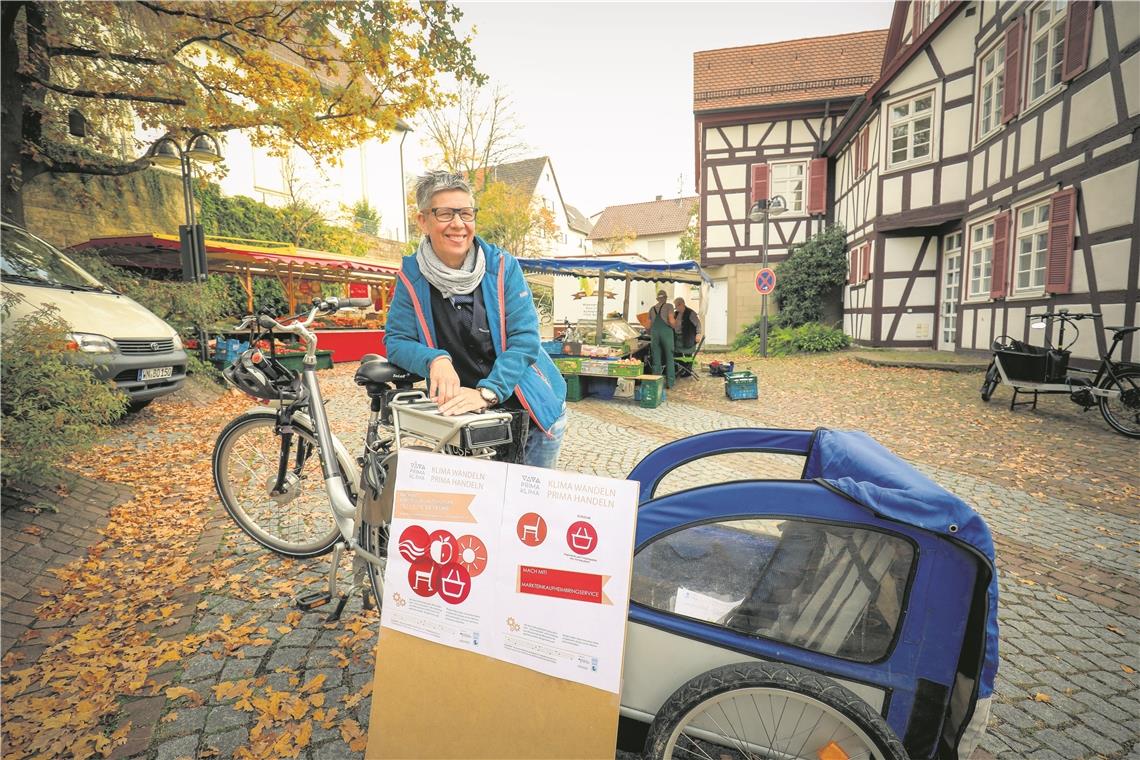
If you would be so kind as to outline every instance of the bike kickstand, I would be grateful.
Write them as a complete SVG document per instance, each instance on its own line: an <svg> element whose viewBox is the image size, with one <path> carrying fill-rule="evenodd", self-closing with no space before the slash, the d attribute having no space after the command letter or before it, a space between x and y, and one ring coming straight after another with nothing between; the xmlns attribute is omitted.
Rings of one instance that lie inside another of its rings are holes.
<svg viewBox="0 0 1140 760"><path fill-rule="evenodd" d="M296 608L308 611L327 604L338 596L337 583L337 577L340 561L344 546L343 542L338 542L334 547L329 574L328 588L324 591L312 591L298 595L294 601ZM347 601L347 596L339 595L337 606L330 615L326 622L332 622L338 619Z"/></svg>

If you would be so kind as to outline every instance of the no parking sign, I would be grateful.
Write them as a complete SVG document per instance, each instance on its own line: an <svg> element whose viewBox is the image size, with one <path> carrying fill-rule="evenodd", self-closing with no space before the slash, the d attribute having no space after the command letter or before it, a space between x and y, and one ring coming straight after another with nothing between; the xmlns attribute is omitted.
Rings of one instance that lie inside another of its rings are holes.
<svg viewBox="0 0 1140 760"><path fill-rule="evenodd" d="M769 295L774 291L776 284L776 275L773 269L769 267L765 267L758 271L755 280L755 286L758 292L762 295Z"/></svg>

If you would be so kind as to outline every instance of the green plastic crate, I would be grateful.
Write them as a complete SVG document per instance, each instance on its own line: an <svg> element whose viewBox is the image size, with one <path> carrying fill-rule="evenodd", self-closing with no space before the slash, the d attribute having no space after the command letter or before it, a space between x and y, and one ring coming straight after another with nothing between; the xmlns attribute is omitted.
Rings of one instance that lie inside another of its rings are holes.
<svg viewBox="0 0 1140 760"><path fill-rule="evenodd" d="M566 397L568 401L576 402L582 400L583 397L581 379L578 375L571 375L565 377L567 388Z"/></svg>
<svg viewBox="0 0 1140 760"><path fill-rule="evenodd" d="M726 372L725 379L725 395L731 400L758 399L757 377L750 371Z"/></svg>
<svg viewBox="0 0 1140 760"><path fill-rule="evenodd" d="M644 408L657 408L664 402L665 398L664 377L659 377L655 380L646 380L640 381L639 391L639 405Z"/></svg>
<svg viewBox="0 0 1140 760"><path fill-rule="evenodd" d="M296 372L300 372L303 367L303 363L304 353L293 353L291 354L279 354L275 357L282 365ZM318 350L316 353L316 369L329 369L333 366L331 350Z"/></svg>
<svg viewBox="0 0 1140 760"><path fill-rule="evenodd" d="M644 373L644 367L641 363L635 364L620 364L616 362L611 362L607 368L610 376L617 377L636 377Z"/></svg>
<svg viewBox="0 0 1140 760"><path fill-rule="evenodd" d="M555 366L563 375L577 375L581 370L581 365L582 361L580 357L560 357L551 359Z"/></svg>

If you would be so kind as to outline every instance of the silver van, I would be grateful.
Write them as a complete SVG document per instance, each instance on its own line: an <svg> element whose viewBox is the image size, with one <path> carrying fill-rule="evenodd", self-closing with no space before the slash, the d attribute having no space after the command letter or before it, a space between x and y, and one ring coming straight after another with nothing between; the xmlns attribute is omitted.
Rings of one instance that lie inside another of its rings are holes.
<svg viewBox="0 0 1140 760"><path fill-rule="evenodd" d="M167 323L133 300L105 286L50 244L13 225L0 222L0 285L6 296L13 293L20 298L10 299L11 309L8 319L23 317L43 305L51 304L72 329L70 347L87 355L97 376L112 381L117 388L128 395L133 409L140 409L153 399L176 391L185 381L187 356L177 332Z"/></svg>

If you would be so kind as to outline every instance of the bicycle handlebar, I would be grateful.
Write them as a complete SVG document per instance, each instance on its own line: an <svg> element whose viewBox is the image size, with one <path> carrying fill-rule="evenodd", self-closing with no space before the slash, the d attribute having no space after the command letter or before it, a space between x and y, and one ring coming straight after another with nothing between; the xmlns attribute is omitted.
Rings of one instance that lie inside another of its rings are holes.
<svg viewBox="0 0 1140 760"><path fill-rule="evenodd" d="M1102 314L1098 312L1082 313L1071 313L1063 310L1056 312L1047 312L1035 314L1026 314L1026 320L1037 318L1049 320L1053 319L1057 319L1073 321L1079 321L1085 319L1094 319L1102 317Z"/></svg>

